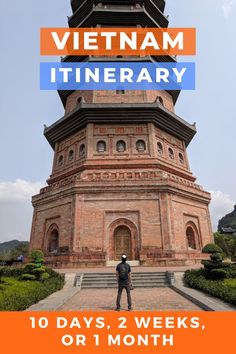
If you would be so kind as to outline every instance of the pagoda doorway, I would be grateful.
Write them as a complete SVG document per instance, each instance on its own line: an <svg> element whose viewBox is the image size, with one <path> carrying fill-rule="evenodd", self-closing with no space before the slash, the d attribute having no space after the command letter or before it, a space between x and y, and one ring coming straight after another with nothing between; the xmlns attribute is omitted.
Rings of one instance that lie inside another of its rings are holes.
<svg viewBox="0 0 236 354"><path fill-rule="evenodd" d="M120 260L122 255L122 254L126 254L128 259L131 260L132 258L132 246L131 233L130 229L126 226L122 225L123 226L118 226L114 231L114 241L115 251L114 249L115 256L115 260Z"/></svg>

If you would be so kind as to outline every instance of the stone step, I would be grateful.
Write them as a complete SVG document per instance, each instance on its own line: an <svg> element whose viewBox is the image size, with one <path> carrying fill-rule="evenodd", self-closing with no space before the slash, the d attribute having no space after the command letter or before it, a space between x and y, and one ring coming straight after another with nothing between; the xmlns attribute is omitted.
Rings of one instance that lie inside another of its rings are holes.
<svg viewBox="0 0 236 354"><path fill-rule="evenodd" d="M155 284L159 285L160 284L168 282L165 280L157 280L159 281L153 280L148 280L144 282L142 281L132 281L132 284L135 286L137 284L145 286L147 284ZM117 284L117 281L107 281L93 282L89 282L83 281L82 284L82 288L85 285L102 285L103 283L104 287L106 285Z"/></svg>
<svg viewBox="0 0 236 354"><path fill-rule="evenodd" d="M138 273L132 272L132 276L140 276L138 277L147 276L166 276L166 272L148 272ZM115 275L115 273L86 273L82 275L85 277L97 277L101 276L114 277ZM77 275L79 275L78 273Z"/></svg>
<svg viewBox="0 0 236 354"><path fill-rule="evenodd" d="M168 287L169 285L169 283L168 282L164 283L165 282L158 284L152 283L148 283L144 285L142 284L136 284L132 286L135 288L151 288ZM98 285L98 284L93 285L89 284L91 285L82 285L82 289L96 289L113 288L117 288L117 284L110 284L106 286L102 284Z"/></svg>
<svg viewBox="0 0 236 354"><path fill-rule="evenodd" d="M132 280L136 280L141 279L139 280L154 279L165 279L166 277L165 275L155 276L156 275L149 276L145 276L139 277L141 276L136 276L132 275ZM105 277L85 277L83 278L84 282L86 280L92 280L96 281L101 279L106 280L116 280L116 276L109 277L107 276Z"/></svg>
<svg viewBox="0 0 236 354"><path fill-rule="evenodd" d="M83 280L81 284L81 285L86 284L109 284L116 283L118 282L114 279L115 280L103 280L95 281ZM132 283L135 284L137 283L144 284L152 282L153 283L161 283L166 281L166 279L152 279L142 280L138 279L136 280L132 279Z"/></svg>
<svg viewBox="0 0 236 354"><path fill-rule="evenodd" d="M84 274L78 274L75 281L75 285L80 286L84 289L93 288L117 288L117 282L116 277L114 273L86 273ZM132 273L132 283L134 288L141 287L162 287L170 285L167 276L167 272L144 272L142 273Z"/></svg>
<svg viewBox="0 0 236 354"><path fill-rule="evenodd" d="M117 280L116 277L100 277L96 278L90 277L89 278L85 277L84 276L83 281L115 281ZM138 280L142 281L151 280L161 280L166 279L166 276L157 277L153 276L147 277L133 277L133 275L131 279L134 281L138 281Z"/></svg>
<svg viewBox="0 0 236 354"><path fill-rule="evenodd" d="M81 288L83 289L96 288L100 288L104 289L111 288L118 288L118 287L117 283L113 283L111 284L83 284ZM133 284L133 287L136 288L147 288L151 287L155 288L162 287L167 287L170 285L166 282L161 282L163 283L154 283L138 284Z"/></svg>
<svg viewBox="0 0 236 354"><path fill-rule="evenodd" d="M132 282L139 282L137 281L141 282L154 281L154 282L157 281L157 282L164 281L167 279L165 278L155 278L139 279L133 279L132 277ZM118 281L114 278L115 279L95 279L97 280L91 279L83 279L82 283L87 282L114 282Z"/></svg>

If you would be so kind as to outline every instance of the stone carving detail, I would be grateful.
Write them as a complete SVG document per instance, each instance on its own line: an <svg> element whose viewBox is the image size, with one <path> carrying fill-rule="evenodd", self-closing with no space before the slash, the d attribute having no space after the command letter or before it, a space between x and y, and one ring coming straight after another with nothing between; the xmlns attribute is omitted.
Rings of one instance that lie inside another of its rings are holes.
<svg viewBox="0 0 236 354"><path fill-rule="evenodd" d="M163 172L159 171L129 171L113 172L107 171L105 172L96 172L88 173L85 178L85 176L82 178L84 179L86 178L87 180L91 181L110 180L108 181L121 180L142 180L157 179L161 179L163 174Z"/></svg>
<svg viewBox="0 0 236 354"><path fill-rule="evenodd" d="M49 186L42 188L40 191L41 194L48 192L68 186L77 182L81 183L86 182L113 181L128 181L151 180L162 181L160 180L172 181L191 188L202 190L202 187L188 180L172 174L161 171L124 171L118 172L105 171L103 172L79 173L72 176L67 177L49 185Z"/></svg>
<svg viewBox="0 0 236 354"><path fill-rule="evenodd" d="M105 134L110 135L108 134L116 135L120 136L120 134L126 135L129 134L134 135L138 133L139 134L147 134L148 132L148 130L147 125L137 126L132 126L118 127L116 126L112 127L108 126L100 127L96 125L94 125L94 136L104 135Z"/></svg>
<svg viewBox="0 0 236 354"><path fill-rule="evenodd" d="M76 174L78 175L72 175L74 176L67 177L58 181L54 183L49 185L50 186L45 187L40 190L40 194L46 193L60 188L65 187L71 184L75 184L76 180L79 180L80 178L80 174Z"/></svg>

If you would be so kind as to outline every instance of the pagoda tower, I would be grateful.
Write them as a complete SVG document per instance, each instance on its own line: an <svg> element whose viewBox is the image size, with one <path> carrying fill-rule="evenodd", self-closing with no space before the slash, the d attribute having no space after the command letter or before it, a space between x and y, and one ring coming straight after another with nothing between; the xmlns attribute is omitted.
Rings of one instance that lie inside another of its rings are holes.
<svg viewBox="0 0 236 354"><path fill-rule="evenodd" d="M49 127L45 128L44 135L54 151L52 172L45 187L33 199L34 211L30 245L30 249L42 249L49 264L60 267L99 266L111 265L120 258L122 253L126 253L131 264L150 265L190 265L198 262L204 257L201 250L204 245L212 241L212 231L208 207L211 196L195 183L196 179L190 170L186 149L196 132L195 124L190 124L175 114L174 107L179 95L179 91L127 91L119 89L115 91L58 91L65 110L64 116ZM70 0L73 13L68 22L70 27L168 27L168 19L164 14L165 0ZM175 62L176 58L168 56L124 57L68 56L62 59L63 62L126 61Z"/></svg>

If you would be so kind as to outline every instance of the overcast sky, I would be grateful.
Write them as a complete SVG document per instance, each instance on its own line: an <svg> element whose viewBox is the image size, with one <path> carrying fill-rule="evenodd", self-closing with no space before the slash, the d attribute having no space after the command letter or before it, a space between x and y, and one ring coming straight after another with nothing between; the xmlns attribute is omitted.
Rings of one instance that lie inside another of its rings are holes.
<svg viewBox="0 0 236 354"><path fill-rule="evenodd" d="M56 92L39 91L39 60L57 61L58 57L50 58L39 58L39 27L67 27L67 15L71 15L70 0L24 0L18 1L0 0L0 40L1 45L0 65L0 117L1 121L0 130L0 242L13 239L29 240L32 214L31 196L39 191L40 186L44 185L51 171L52 161L52 150L43 135L43 124L50 125L63 115L63 107ZM236 128L235 109L235 97L236 17L236 0L167 0L166 14L170 14L170 27L197 27L198 53L196 58L197 68L197 91L182 92L176 107L176 113L189 122L197 122L198 133L188 148L188 153L192 171L198 178L197 183L202 185L207 190L212 192L212 202L211 209L213 225L215 230L219 218L232 210L236 200L236 191L235 184L236 178L235 143Z"/></svg>

